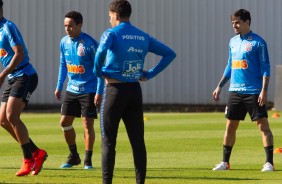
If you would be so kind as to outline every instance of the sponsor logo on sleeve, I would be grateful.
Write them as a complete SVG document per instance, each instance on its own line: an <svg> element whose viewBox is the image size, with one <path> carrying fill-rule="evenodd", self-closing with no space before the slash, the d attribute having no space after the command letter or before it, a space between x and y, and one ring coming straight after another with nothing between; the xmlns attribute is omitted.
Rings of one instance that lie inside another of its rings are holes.
<svg viewBox="0 0 282 184"><path fill-rule="evenodd" d="M6 57L8 54L6 50L4 49L0 49L0 57Z"/></svg>

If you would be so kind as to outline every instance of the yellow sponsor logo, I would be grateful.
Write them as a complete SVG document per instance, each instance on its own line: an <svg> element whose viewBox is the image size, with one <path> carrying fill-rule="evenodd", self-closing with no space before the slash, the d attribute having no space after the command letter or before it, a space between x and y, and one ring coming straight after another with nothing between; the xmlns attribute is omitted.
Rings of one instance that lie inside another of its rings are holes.
<svg viewBox="0 0 282 184"><path fill-rule="evenodd" d="M248 67L248 65L247 60L232 60L232 69L247 69Z"/></svg>
<svg viewBox="0 0 282 184"><path fill-rule="evenodd" d="M67 69L69 73L80 74L84 74L85 73L85 69L83 65L75 65L67 64Z"/></svg>

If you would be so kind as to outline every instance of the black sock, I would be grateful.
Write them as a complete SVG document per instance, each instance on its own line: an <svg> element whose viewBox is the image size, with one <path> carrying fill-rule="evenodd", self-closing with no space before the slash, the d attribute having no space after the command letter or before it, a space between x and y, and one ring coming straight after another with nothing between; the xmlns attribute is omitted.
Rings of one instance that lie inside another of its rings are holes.
<svg viewBox="0 0 282 184"><path fill-rule="evenodd" d="M223 162L225 162L229 163L230 157L232 150L233 147L231 146L227 146L223 145Z"/></svg>
<svg viewBox="0 0 282 184"><path fill-rule="evenodd" d="M80 156L79 155L77 151L77 147L76 144L72 145L69 145L69 149L72 156L76 157Z"/></svg>
<svg viewBox="0 0 282 184"><path fill-rule="evenodd" d="M30 148L32 153L34 153L38 148L31 139L30 137L29 141L30 139Z"/></svg>
<svg viewBox="0 0 282 184"><path fill-rule="evenodd" d="M88 166L92 166L92 157L93 151L87 150L85 150L85 155L84 164Z"/></svg>
<svg viewBox="0 0 282 184"><path fill-rule="evenodd" d="M32 155L30 147L30 143L28 143L21 145L21 146L23 153L25 159L29 159L32 158Z"/></svg>
<svg viewBox="0 0 282 184"><path fill-rule="evenodd" d="M273 166L273 146L267 146L269 147L264 147L266 154L266 162L268 162L272 164Z"/></svg>

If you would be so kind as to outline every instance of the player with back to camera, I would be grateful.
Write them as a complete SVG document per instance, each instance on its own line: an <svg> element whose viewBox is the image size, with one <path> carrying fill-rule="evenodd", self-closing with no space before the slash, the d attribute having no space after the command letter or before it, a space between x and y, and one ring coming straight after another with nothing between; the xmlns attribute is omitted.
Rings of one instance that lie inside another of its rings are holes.
<svg viewBox="0 0 282 184"><path fill-rule="evenodd" d="M82 121L84 128L85 155L84 164L84 169L93 169L92 162L93 147L95 141L94 118L97 118L97 113L96 108L98 108L101 102L104 85L104 80L101 78L97 78L93 72L95 53L99 43L89 35L81 31L83 22L83 18L80 12L70 11L65 15L64 24L67 36L63 37L60 44L60 63L57 87L55 91L55 97L59 100L61 100L61 94L66 76L69 78L65 95L62 105L61 112L62 116L60 121L66 142L68 145L70 153L66 162L60 168L69 168L82 162L77 151L76 138L76 134L72 125L75 117L82 117Z"/></svg>
<svg viewBox="0 0 282 184"><path fill-rule="evenodd" d="M251 31L250 27L251 21L251 16L249 11L241 9L231 15L231 22L234 30L237 35L230 40L229 47L229 59L222 78L217 87L213 93L213 97L216 102L220 100L219 96L222 88L230 78L229 97L225 112L225 116L227 119L223 143L223 160L212 169L215 170L230 170L230 164L229 162L232 149L235 143L236 137L236 131L239 125L240 120L244 120L247 112L248 112L252 121L255 121L261 133L266 156L266 160L261 171L274 171L273 156L273 136L268 121L267 106L267 96L270 73L270 64L266 42L259 36Z"/></svg>
<svg viewBox="0 0 282 184"><path fill-rule="evenodd" d="M2 86L6 77L8 77L8 83L7 88L3 91L0 112L0 118L1 126L9 132L12 136L21 146L24 156L20 170L16 172L16 176L24 176L29 174L36 175L40 172L43 164L46 159L47 155L46 151L38 148L29 137L29 134L27 128L20 118L20 116L25 106L27 105L31 95L37 87L38 77L36 72L29 60L28 52L21 34L15 24L3 17L3 1L1 0L0 1L0 60L4 68L4 69L0 74L0 87Z"/></svg>
<svg viewBox="0 0 282 184"><path fill-rule="evenodd" d="M135 27L130 23L131 7L130 3L125 0L116 0L110 3L109 9L110 23L112 28L105 31L101 37L100 44L95 57L95 65L94 70L97 76L104 77L106 82L105 90L101 107L101 120L100 120L102 139L102 170L103 184L112 184L113 173L115 162L115 152L117 134L120 120L122 119L125 125L126 129L132 148L135 168L136 180L137 184L145 184L147 158L146 157L146 149L144 139L144 126L142 102L142 93L139 81L145 81L153 78L167 67L173 60L176 56L174 51L148 34ZM143 71L145 57L149 51L162 57L156 66L147 71Z"/></svg>

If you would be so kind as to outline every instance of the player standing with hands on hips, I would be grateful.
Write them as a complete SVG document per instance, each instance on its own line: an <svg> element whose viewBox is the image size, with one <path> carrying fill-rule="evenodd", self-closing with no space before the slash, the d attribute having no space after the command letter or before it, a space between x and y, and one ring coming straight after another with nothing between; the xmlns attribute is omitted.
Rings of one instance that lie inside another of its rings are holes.
<svg viewBox="0 0 282 184"><path fill-rule="evenodd" d="M229 170L230 166L229 161L232 149L235 143L236 135L236 131L239 125L240 120L244 120L247 112L250 114L251 120L256 122L262 136L262 140L266 154L266 161L261 171L274 171L273 156L273 136L269 126L267 110L267 96L270 73L270 64L266 42L259 36L251 31L250 27L251 21L251 16L249 11L241 9L231 15L231 20L234 31L237 35L230 40L229 47L229 59L222 78L217 87L213 93L213 97L215 101L220 101L219 96L222 88L230 78L229 96L228 103L226 107L225 116L227 118L226 127L223 144L223 161L215 166L212 170Z"/></svg>
<svg viewBox="0 0 282 184"><path fill-rule="evenodd" d="M82 162L77 151L75 130L72 125L75 117L82 117L82 121L84 128L85 155L84 162L84 169L93 169L92 162L93 147L95 142L94 119L97 118L97 113L96 108L98 108L101 103L104 84L104 79L98 78L93 72L95 55L98 44L91 36L81 31L83 20L81 13L72 10L65 15L64 24L67 36L63 37L60 44L60 63L57 87L55 91L55 97L59 100L61 100L61 93L67 74L69 79L68 82L66 92L62 105L61 112L62 116L60 121L66 142L68 145L70 153L66 162L60 168L69 168Z"/></svg>
<svg viewBox="0 0 282 184"><path fill-rule="evenodd" d="M1 126L9 132L12 136L21 146L24 155L22 166L19 171L16 172L16 176L24 176L29 174L36 175L40 172L47 155L46 151L38 148L29 137L29 134L27 128L20 118L20 116L25 106L27 105L31 95L37 87L38 81L38 77L36 72L29 60L28 52L21 34L15 24L3 17L3 1L1 0L0 1L0 60L4 68L4 69L0 74L0 87L2 86L7 76L8 76L8 85L2 95L0 114L0 118Z"/></svg>
<svg viewBox="0 0 282 184"><path fill-rule="evenodd" d="M105 31L101 37L100 44L95 57L95 66L94 70L97 76L105 78L106 85L100 112L101 116L102 154L102 170L103 184L112 184L116 150L115 152L117 134L120 120L122 119L125 125L133 152L136 178L136 184L144 184L146 175L146 149L144 139L144 126L142 102L142 93L139 81L145 81L153 78L167 67L176 56L173 50L149 35L135 27L130 23L131 7L130 3L125 0L115 0L110 5L109 9L110 23L112 28ZM148 71L143 70L145 57L149 51L162 57L158 64L153 68Z"/></svg>

